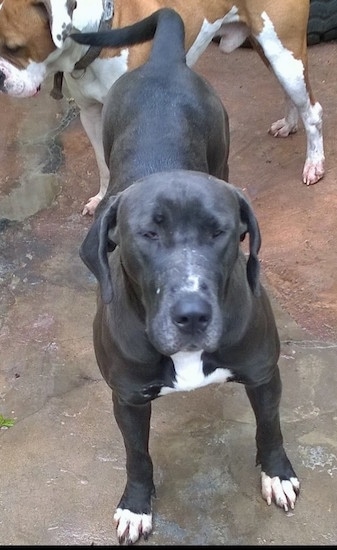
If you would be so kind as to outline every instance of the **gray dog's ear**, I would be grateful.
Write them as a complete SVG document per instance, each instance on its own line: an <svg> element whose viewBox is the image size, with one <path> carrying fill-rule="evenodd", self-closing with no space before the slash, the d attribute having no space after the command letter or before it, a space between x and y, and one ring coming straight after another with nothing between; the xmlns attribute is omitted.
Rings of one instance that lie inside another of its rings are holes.
<svg viewBox="0 0 337 550"><path fill-rule="evenodd" d="M239 200L241 224L241 229L240 240L243 241L247 232L249 233L249 257L247 263L247 277L251 290L255 295L259 295L260 289L259 281L260 265L258 255L261 244L261 237L258 222L253 210L253 209L248 200L240 190L235 189Z"/></svg>
<svg viewBox="0 0 337 550"><path fill-rule="evenodd" d="M110 198L107 205L97 217L90 228L80 248L79 253L82 260L89 269L95 276L99 283L103 302L107 304L110 303L113 297L113 290L108 258L108 252L110 252L117 246L109 237L109 230L116 228L117 218L117 212L120 196Z"/></svg>

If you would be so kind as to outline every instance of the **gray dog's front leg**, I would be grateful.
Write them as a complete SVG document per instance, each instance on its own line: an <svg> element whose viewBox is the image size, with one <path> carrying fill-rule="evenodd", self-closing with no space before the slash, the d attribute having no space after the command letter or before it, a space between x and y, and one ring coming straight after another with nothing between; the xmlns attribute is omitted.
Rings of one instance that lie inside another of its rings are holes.
<svg viewBox="0 0 337 550"><path fill-rule="evenodd" d="M128 544L134 542L142 535L146 539L152 529L151 497L156 493L153 481L153 465L148 449L151 412L151 402L141 405L133 406L120 401L113 391L114 415L122 434L126 451L126 461L127 483L122 497L118 505L115 517L119 542Z"/></svg>
<svg viewBox="0 0 337 550"><path fill-rule="evenodd" d="M257 448L256 463L261 465L262 487L262 494L269 505L273 499L278 506L282 507L287 511L289 506L293 509L299 490L299 482L290 461L287 456L283 446L283 437L281 432L279 410L282 388L279 370L277 366L273 377L268 383L255 387L245 386L246 391L254 412L256 420L256 442Z"/></svg>

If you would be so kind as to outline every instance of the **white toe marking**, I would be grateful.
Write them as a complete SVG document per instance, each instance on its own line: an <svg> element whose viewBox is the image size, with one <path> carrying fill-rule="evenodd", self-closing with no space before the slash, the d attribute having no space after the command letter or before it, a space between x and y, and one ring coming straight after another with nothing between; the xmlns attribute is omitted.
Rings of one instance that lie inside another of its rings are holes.
<svg viewBox="0 0 337 550"><path fill-rule="evenodd" d="M282 482L278 476L271 478L263 472L261 472L262 495L269 506L274 499L277 506L283 508L287 512L289 508L294 509L297 496L295 490L298 491L300 484L298 478L290 478L290 480L283 480Z"/></svg>
<svg viewBox="0 0 337 550"><path fill-rule="evenodd" d="M117 534L119 540L125 540L127 542L136 542L142 535L146 537L152 530L152 514L136 514L127 509L116 508L117 509L114 515L114 521L116 522Z"/></svg>

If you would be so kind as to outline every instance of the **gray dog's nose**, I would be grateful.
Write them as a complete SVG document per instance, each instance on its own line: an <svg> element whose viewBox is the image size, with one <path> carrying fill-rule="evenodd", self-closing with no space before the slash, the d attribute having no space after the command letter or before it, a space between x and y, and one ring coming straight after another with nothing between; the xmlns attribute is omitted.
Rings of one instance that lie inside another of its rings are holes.
<svg viewBox="0 0 337 550"><path fill-rule="evenodd" d="M209 303L199 296L195 294L189 294L182 298L173 306L172 315L173 322L184 332L191 334L205 331L211 319L211 307Z"/></svg>

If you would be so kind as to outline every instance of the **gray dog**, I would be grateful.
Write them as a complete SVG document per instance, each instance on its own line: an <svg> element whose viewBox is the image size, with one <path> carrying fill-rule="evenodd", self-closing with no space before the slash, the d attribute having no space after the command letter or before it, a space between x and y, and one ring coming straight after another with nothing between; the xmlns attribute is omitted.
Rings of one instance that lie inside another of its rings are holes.
<svg viewBox="0 0 337 550"><path fill-rule="evenodd" d="M299 488L299 482L284 449L279 416L281 384L278 366L279 340L274 318L267 295L259 280L259 262L260 236L258 224L250 204L240 191L226 182L229 139L227 116L219 99L207 83L186 65L184 50L184 28L180 18L173 10L163 9L133 26L105 33L76 35L75 39L84 43L103 46L117 46L154 39L150 58L146 64L122 76L112 87L104 108L104 144L106 161L110 169L109 191L97 210L95 219L81 247L80 256L99 281L97 310L94 322L94 344L97 361L104 378L112 390L115 418L123 436L126 450L127 483L115 514L119 543L133 544L142 536L146 539L152 529L153 466L148 448L152 399L176 391L187 391L212 383L235 381L244 384L256 418L257 463L261 465L262 493L269 505L273 499L282 508L294 507ZM249 233L249 255L247 261L239 243Z"/></svg>

